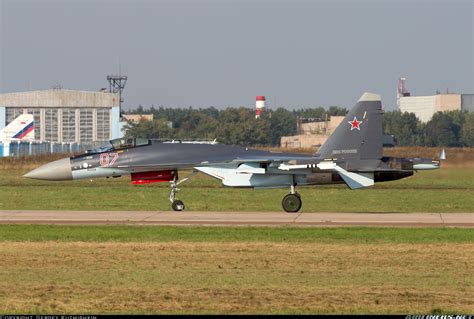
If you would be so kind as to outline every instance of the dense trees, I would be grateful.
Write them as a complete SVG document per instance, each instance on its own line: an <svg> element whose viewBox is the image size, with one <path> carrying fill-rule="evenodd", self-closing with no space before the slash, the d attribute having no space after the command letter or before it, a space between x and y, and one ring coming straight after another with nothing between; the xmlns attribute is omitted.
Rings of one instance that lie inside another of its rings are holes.
<svg viewBox="0 0 474 319"><path fill-rule="evenodd" d="M428 122L425 127L425 137L424 144L428 146L460 146L459 139L459 132L460 128L459 124L454 122L453 117L447 113L443 113L439 112L434 115L431 121Z"/></svg>
<svg viewBox="0 0 474 319"><path fill-rule="evenodd" d="M463 145L471 147L474 147L474 113L470 113L465 115L465 120L461 130L461 141Z"/></svg>
<svg viewBox="0 0 474 319"><path fill-rule="evenodd" d="M444 146L459 147L466 146L470 147L474 146L474 114L460 111L440 112L435 113L432 119L427 123L422 123L411 113L402 113L398 111L386 112L384 115L384 134L394 134L398 146L406 146L416 145L427 146Z"/></svg>
<svg viewBox="0 0 474 319"><path fill-rule="evenodd" d="M385 134L389 134L394 135L398 145L423 145L423 135L420 121L416 117L413 113L402 113L398 111L393 112L384 112L383 129Z"/></svg>
<svg viewBox="0 0 474 319"><path fill-rule="evenodd" d="M153 113L156 120L137 123L127 123L126 128L126 136L166 139L179 139L186 140L191 139L212 140L216 138L220 143L239 145L279 145L281 136L296 135L296 116L316 118L324 118L334 115L345 115L348 110L332 105L328 110L321 107L295 110L291 111L281 108L264 112L259 119L255 119L254 110L242 107L219 110L213 107L203 109L183 108L179 109L158 107L144 110L141 106L131 113ZM421 123L414 114L392 111L384 113L384 122L383 127L384 133L394 135L398 146L416 145L424 146L474 146L474 114L460 111L442 112L437 112L429 123Z"/></svg>

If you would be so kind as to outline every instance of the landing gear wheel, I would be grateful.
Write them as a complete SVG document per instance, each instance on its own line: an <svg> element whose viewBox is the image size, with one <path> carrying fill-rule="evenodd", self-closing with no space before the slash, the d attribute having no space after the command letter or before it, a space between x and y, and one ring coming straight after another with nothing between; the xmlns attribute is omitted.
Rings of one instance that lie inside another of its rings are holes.
<svg viewBox="0 0 474 319"><path fill-rule="evenodd" d="M172 209L175 211L183 211L185 208L183 201L176 199L176 195L179 190L177 186L182 183L188 180L198 173L198 171L194 171L185 178L181 180L178 181L178 173L179 172L175 171L174 178L170 182L170 188L169 199L172 204Z"/></svg>
<svg viewBox="0 0 474 319"><path fill-rule="evenodd" d="M299 211L301 209L302 205L302 201L300 195L297 193L293 194L288 194L283 198L282 202L282 206L285 211L289 213L295 213Z"/></svg>
<svg viewBox="0 0 474 319"><path fill-rule="evenodd" d="M174 211L183 211L185 207L183 202L180 200L174 200L172 204L172 207Z"/></svg>

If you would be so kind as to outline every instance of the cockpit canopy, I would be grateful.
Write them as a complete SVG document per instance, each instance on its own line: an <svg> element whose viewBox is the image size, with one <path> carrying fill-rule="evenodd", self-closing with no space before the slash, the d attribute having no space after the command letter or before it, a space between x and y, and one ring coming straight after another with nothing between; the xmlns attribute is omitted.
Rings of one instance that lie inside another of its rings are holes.
<svg viewBox="0 0 474 319"><path fill-rule="evenodd" d="M117 151L118 150L126 149L141 146L151 145L151 140L143 138L119 138L115 139L110 141L110 142L112 146L113 150Z"/></svg>
<svg viewBox="0 0 474 319"><path fill-rule="evenodd" d="M114 151L122 150L142 146L151 145L152 141L148 139L144 138L118 138L112 140L96 149L86 151L86 153L98 153Z"/></svg>

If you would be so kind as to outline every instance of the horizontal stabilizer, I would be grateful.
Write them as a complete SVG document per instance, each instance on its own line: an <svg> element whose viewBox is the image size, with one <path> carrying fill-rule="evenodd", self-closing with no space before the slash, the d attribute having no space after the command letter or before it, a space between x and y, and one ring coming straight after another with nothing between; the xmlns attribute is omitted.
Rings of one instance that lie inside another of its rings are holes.
<svg viewBox="0 0 474 319"><path fill-rule="evenodd" d="M317 164L292 165L282 164L278 167L281 170L288 170L307 169L317 167L322 170L334 170L338 173L348 186L352 189L356 189L370 186L374 185L374 172L366 173L360 173L350 172L342 168L332 161L323 161Z"/></svg>
<svg viewBox="0 0 474 319"><path fill-rule="evenodd" d="M374 176L373 172L369 173L356 173L347 171L339 166L335 166L335 169L348 186L352 189L356 189L370 186L374 185Z"/></svg>

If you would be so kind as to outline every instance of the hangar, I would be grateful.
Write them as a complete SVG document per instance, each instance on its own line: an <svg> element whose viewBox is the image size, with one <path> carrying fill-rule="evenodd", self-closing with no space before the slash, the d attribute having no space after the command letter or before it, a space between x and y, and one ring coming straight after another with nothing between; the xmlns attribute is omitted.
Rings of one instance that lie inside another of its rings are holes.
<svg viewBox="0 0 474 319"><path fill-rule="evenodd" d="M86 143L106 141L122 136L120 120L120 93L111 93L106 90L96 91L88 91L68 90L59 88L44 90L0 94L0 130L7 125L22 113L34 114L35 134L35 140L56 143Z"/></svg>

